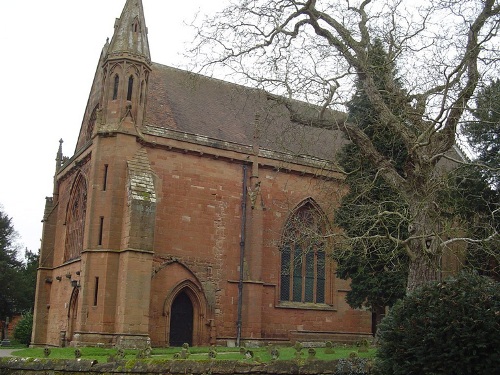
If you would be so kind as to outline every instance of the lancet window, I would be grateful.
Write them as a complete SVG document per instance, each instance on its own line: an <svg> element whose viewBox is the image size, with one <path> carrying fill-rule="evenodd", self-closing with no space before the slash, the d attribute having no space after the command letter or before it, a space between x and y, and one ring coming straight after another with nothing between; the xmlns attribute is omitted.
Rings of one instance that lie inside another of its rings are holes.
<svg viewBox="0 0 500 375"><path fill-rule="evenodd" d="M113 100L116 100L118 96L119 84L119 77L117 73L114 78L113 95Z"/></svg>
<svg viewBox="0 0 500 375"><path fill-rule="evenodd" d="M133 80L134 82L133 76L130 76L128 82L127 100L129 101L132 100L133 84Z"/></svg>

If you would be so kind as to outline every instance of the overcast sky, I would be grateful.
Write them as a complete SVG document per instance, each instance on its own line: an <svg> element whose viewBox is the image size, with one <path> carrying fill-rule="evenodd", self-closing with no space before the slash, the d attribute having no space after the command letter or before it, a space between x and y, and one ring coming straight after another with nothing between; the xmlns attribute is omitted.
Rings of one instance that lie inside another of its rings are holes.
<svg viewBox="0 0 500 375"><path fill-rule="evenodd" d="M0 102L2 117L0 131L0 203L4 210L13 220L14 226L19 234L19 244L35 252L39 250L42 231L42 219L46 195L51 197L56 155L60 139L64 139L63 152L66 157L73 154L89 92L101 50L107 38L112 36L114 21L121 13L125 0L16 0L3 3L2 57L0 67L3 74ZM199 10L201 14L213 12L221 6L222 0L143 0L152 61L167 65L181 67L189 63L182 58L182 51L193 38L192 30L183 24L191 22Z"/></svg>

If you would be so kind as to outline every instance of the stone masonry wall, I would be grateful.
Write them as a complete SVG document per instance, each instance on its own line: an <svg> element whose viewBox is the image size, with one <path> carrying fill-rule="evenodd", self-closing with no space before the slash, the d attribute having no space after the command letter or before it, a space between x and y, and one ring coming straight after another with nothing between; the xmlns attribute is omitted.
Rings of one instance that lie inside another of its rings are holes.
<svg viewBox="0 0 500 375"><path fill-rule="evenodd" d="M195 312L201 314L199 344L208 344L208 328L213 320L218 344L235 339L236 333L240 247L243 164L235 161L203 154L172 152L150 148L147 152L156 181L157 201L154 246L155 262L152 279L150 314L150 334L153 345L165 346L168 313L165 302L177 283L188 280L200 290L206 300L207 310ZM340 180L321 181L314 177L279 168L260 165L255 177L255 169L248 173L250 189L255 189L256 181L260 182L255 206L251 208L251 200L247 198L247 225L244 273L242 338L246 340L290 340L292 333L296 339L302 334L309 339L312 332L319 332L342 341L335 333L348 334L354 337L370 334L370 313L350 309L345 302L345 293L349 287L348 282L335 278L335 264L329 261L326 304L321 308L296 304L283 304L279 302L280 258L279 246L284 224L292 211L306 199L313 198L328 215L334 211L345 188ZM260 214L262 224L252 232L248 228Z"/></svg>
<svg viewBox="0 0 500 375"><path fill-rule="evenodd" d="M300 364L296 361L277 361L266 364L237 361L193 361L185 360L163 361L143 361L139 360L123 361L103 364L88 360L58 360L15 358L0 358L0 374L5 375L43 375L47 374L62 375L89 375L112 374L116 375L127 374L137 374L146 375L161 374L182 375L186 374L197 375L277 375L313 375L324 374L347 375L352 374L363 375L371 373L371 362L366 359L360 358L329 361L311 361Z"/></svg>

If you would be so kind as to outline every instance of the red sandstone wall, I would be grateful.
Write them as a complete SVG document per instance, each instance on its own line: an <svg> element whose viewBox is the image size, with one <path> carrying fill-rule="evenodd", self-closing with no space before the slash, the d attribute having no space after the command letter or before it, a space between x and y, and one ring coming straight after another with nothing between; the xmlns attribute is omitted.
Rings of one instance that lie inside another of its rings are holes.
<svg viewBox="0 0 500 375"><path fill-rule="evenodd" d="M118 253L126 248L127 218L127 162L141 145L132 137L119 134L112 138L95 138L91 161L86 168L89 190L84 248L92 251L83 254L81 260L64 265L65 228L64 224L69 196L76 170L66 175L60 182L55 234L53 282L50 286L50 302L47 307L49 326L47 340L49 344L58 345L60 331L90 332L106 334L148 331L154 345L166 345L168 341L168 309L177 288L188 285L195 306L194 343L198 345L233 340L236 336L243 171L241 162L197 153L168 151L162 148L147 148L147 154L154 174L156 194L156 215L154 235L154 253L150 259L141 257L140 268L128 262ZM258 172L261 194L254 209L248 203L244 277L242 338L247 339L272 339L287 340L312 331L370 333L370 313L352 310L343 302L348 283L334 277L335 264L331 263L328 269L326 306L322 309L279 303L280 264L279 242L283 227L291 211L306 198L312 197L329 216L345 189L340 181L321 182L309 175L262 166ZM77 319L70 326L69 309L72 288L69 281L76 278L76 271L81 271ZM102 242L97 244L101 215L104 219ZM104 164L108 166L107 187L103 189ZM99 291L95 302L95 277L99 277ZM249 187L253 188L257 178L248 178ZM248 169L248 175L257 173ZM149 287L152 287L148 305ZM106 338L112 344L112 335Z"/></svg>
<svg viewBox="0 0 500 375"><path fill-rule="evenodd" d="M158 266L172 258L178 258L186 268L168 266L153 277L150 314L151 326L150 332L153 342L161 343L165 341L165 331L168 321L162 314L164 303L173 286L186 278L202 286L209 306L205 319L215 318L218 339L234 339L236 335L237 305L237 281L239 277L239 251L241 216L242 174L242 164L209 157L149 149L148 155L160 186L155 234L155 257ZM246 267L245 278L256 283L244 283L243 338L265 338L288 339L291 331L353 332L366 333L370 332L370 315L365 312L351 310L343 300L348 283L334 277L335 264L330 263L327 296L328 310L279 307L280 254L277 245L285 222L290 212L306 198L313 197L326 213L331 214L345 188L337 180L326 184L308 176L262 168L260 174L262 201L253 211L249 206L248 220L252 220L257 211L262 215L262 228L250 234L261 238L252 239L247 232L247 242L255 241L262 244L260 255L247 245Z"/></svg>

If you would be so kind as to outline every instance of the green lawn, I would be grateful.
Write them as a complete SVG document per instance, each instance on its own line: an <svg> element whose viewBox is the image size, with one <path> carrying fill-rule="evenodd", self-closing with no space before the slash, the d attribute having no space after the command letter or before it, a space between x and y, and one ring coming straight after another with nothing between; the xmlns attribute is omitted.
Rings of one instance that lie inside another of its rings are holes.
<svg viewBox="0 0 500 375"><path fill-rule="evenodd" d="M236 360L266 362L272 361L272 357L269 348L254 348L248 349L253 352L253 359L247 357L241 353L239 348L218 347L216 349L217 353L216 360ZM318 360L331 360L343 358L347 358L354 355L364 358L373 358L377 349L369 348L367 352L358 352L358 347L346 347L342 346L334 348L334 353L325 353L326 348L315 348L316 352L315 358ZM116 356L118 350L92 347L79 348L82 359L96 360L100 363L107 362L111 356ZM146 358L145 361L162 360L173 360L176 353L180 353L181 348L153 348L151 354L151 358ZM51 348L49 358L54 359L68 359L75 358L75 348ZM37 358L44 358L44 348L28 348L13 352L14 356ZM211 348L205 347L193 347L189 349L189 360L205 360L209 359L208 353ZM292 347L278 347L279 356L278 360L289 360L296 359L296 350ZM138 350L125 350L125 355L124 360L131 360L137 358ZM303 348L300 358L304 360L308 358L308 348Z"/></svg>

